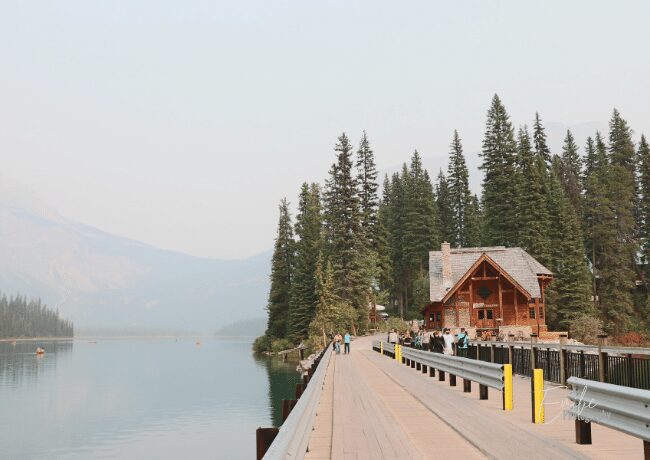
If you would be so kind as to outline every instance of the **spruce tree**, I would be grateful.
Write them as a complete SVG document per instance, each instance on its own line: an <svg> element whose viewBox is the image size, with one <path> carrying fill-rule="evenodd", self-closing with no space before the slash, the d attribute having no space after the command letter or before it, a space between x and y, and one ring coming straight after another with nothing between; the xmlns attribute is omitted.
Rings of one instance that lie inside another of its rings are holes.
<svg viewBox="0 0 650 460"><path fill-rule="evenodd" d="M599 291L601 308L606 327L610 332L619 333L626 331L629 327L634 313L634 302L636 255L638 244L635 233L636 186L635 181L635 150L631 135L631 131L626 122L620 115L618 111L614 110L610 125L608 154L610 161L606 184L607 196L613 212L613 231L609 231L610 240L604 241L602 251L602 264L600 268L601 284Z"/></svg>
<svg viewBox="0 0 650 460"><path fill-rule="evenodd" d="M550 150L547 144L547 137L538 112L535 112L535 120L533 126L533 141L534 145L535 153L545 164L547 169L550 167L551 161L551 155Z"/></svg>
<svg viewBox="0 0 650 460"><path fill-rule="evenodd" d="M455 129L450 151L447 176L449 193L449 198L452 216L451 219L451 233L449 241L454 247L464 247L468 246L468 233L476 231L470 227L474 223L468 225L468 215L471 204L472 196L469 187L469 175L465 160L463 153L462 143L457 131ZM443 214L439 214L441 221Z"/></svg>
<svg viewBox="0 0 650 460"><path fill-rule="evenodd" d="M561 171L560 180L567 196L572 205L578 214L580 213L581 197L582 187L581 183L582 169L582 161L578 152L578 147L570 130L567 130L561 156Z"/></svg>
<svg viewBox="0 0 650 460"><path fill-rule="evenodd" d="M267 335L276 338L284 338L287 334L287 321L289 314L290 295L294 252L294 242L290 215L286 198L281 201L279 206L280 214L272 261L270 280L271 282L268 304L267 308L268 312Z"/></svg>
<svg viewBox="0 0 650 460"><path fill-rule="evenodd" d="M500 245L513 246L517 240L517 211L518 193L516 181L514 181L516 171L515 160L517 147L515 142L513 128L506 110L498 96L494 95L488 113L481 157L484 161L480 167L484 172L483 191L484 240L487 245Z"/></svg>
<svg viewBox="0 0 650 460"><path fill-rule="evenodd" d="M356 178L353 172L352 152L353 148L344 132L339 138L335 148L337 159L330 170L330 177L326 183L325 200L325 230L327 238L327 262L331 262L337 294L344 302L348 302L358 310L360 320L367 319L367 306L370 293L372 270L368 263L369 251L362 225L362 219Z"/></svg>
<svg viewBox="0 0 650 460"><path fill-rule="evenodd" d="M648 290L647 281L650 277L650 148L645 136L642 134L639 144L637 154L639 169L639 190L640 194L639 207L640 218L639 221L639 229L638 233L641 241L643 260L645 268L644 278L646 283L646 290Z"/></svg>
<svg viewBox="0 0 650 460"><path fill-rule="evenodd" d="M471 195L469 203L466 211L465 222L465 228L464 243L465 247L478 247L481 243L481 224L482 220L481 215L480 202L477 195Z"/></svg>
<svg viewBox="0 0 650 460"><path fill-rule="evenodd" d="M452 198L450 188L447 179L440 169L435 193L436 203L436 207L438 223L438 233L443 241L449 242L454 246L457 244L455 236L454 219L454 212Z"/></svg>
<svg viewBox="0 0 650 460"><path fill-rule="evenodd" d="M292 281L290 293L289 326L289 336L295 343L307 337L309 325L314 317L317 299L316 294L316 275L321 245L321 223L320 200L320 189L318 184L309 185L305 182L301 188L295 227L295 234L298 239L295 245L295 252Z"/></svg>
<svg viewBox="0 0 650 460"><path fill-rule="evenodd" d="M548 316L547 321L560 330L566 330L572 320L586 314L593 314L593 309L590 302L591 289L589 273L587 269L585 253L579 219L565 192L556 174L552 174L549 179L549 204L550 216L549 225L551 245L551 256L547 266L554 274L554 280L549 286L546 293L546 303Z"/></svg>
<svg viewBox="0 0 650 460"><path fill-rule="evenodd" d="M361 219L361 226L368 240L370 246L373 250L377 250L376 238L378 219L378 206L379 202L378 193L377 172L374 157L366 132L364 130L357 154L356 169L357 167L357 181L359 188L359 192Z"/></svg>
<svg viewBox="0 0 650 460"><path fill-rule="evenodd" d="M518 195L520 199L518 204L519 226L519 245L547 267L550 262L549 215L545 186L547 181L544 161L539 159L533 152L529 133L525 127L519 130L518 135L518 156L517 154L519 184L520 188Z"/></svg>

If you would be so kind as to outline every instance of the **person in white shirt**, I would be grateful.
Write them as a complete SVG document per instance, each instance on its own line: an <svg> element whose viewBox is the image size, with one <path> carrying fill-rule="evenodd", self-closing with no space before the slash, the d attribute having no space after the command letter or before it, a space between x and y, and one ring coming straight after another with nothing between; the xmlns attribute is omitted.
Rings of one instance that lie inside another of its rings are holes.
<svg viewBox="0 0 650 460"><path fill-rule="evenodd" d="M443 354L448 355L453 355L454 336L451 334L449 329L445 329L443 334L444 346L443 350Z"/></svg>

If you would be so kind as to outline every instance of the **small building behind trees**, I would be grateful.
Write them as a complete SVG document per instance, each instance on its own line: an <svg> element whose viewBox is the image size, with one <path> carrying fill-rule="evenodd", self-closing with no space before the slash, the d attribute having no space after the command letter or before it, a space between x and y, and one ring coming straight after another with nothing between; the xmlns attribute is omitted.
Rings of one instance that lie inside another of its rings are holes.
<svg viewBox="0 0 650 460"><path fill-rule="evenodd" d="M544 291L553 278L553 274L524 250L518 247L508 248L501 246L452 249L449 243L442 243L440 251L431 251L429 255L430 301L422 310L427 328L449 328L453 330L463 327L469 330L471 336L490 334L506 336L511 333L517 336L528 336L533 332L540 334L547 332Z"/></svg>

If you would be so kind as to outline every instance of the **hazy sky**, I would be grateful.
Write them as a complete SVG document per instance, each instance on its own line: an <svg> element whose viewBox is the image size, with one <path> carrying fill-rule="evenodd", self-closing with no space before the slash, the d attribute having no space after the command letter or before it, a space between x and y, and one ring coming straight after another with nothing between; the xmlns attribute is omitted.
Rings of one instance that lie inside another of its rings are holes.
<svg viewBox="0 0 650 460"><path fill-rule="evenodd" d="M486 111L493 93L499 93L516 124L530 123L536 109L559 133L564 125L606 126L613 107L617 107L638 134L650 131L650 1L465 1L461 2L411 1L136 1L0 1L0 173L31 188L64 216L160 247L207 257L234 258L249 256L272 247L279 200L286 195L293 203L302 180L322 181L334 157L332 149L338 135L346 130L356 143L363 128L368 131L380 170L392 170L418 149L432 168L444 167L452 132L457 127L464 141L474 185L481 180L476 169Z"/></svg>

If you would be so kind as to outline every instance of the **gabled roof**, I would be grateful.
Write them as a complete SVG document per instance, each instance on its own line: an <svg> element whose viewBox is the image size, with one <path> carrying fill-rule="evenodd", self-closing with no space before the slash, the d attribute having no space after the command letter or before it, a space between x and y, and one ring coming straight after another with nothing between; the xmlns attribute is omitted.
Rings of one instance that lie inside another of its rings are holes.
<svg viewBox="0 0 650 460"><path fill-rule="evenodd" d="M553 275L550 271L521 248L507 248L502 246L484 247L451 249L450 259L451 267L451 283L452 289L460 281L484 253L490 259L522 288L529 293L532 298L540 298L541 294L537 275ZM430 251L429 256L430 298L432 302L441 302L447 293L443 286L442 273L442 251Z"/></svg>

